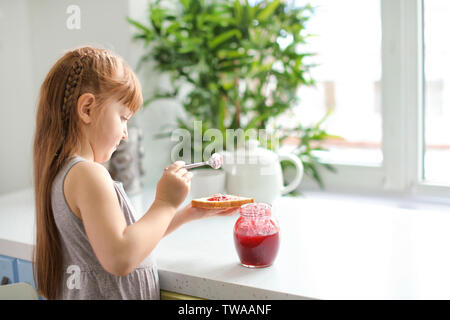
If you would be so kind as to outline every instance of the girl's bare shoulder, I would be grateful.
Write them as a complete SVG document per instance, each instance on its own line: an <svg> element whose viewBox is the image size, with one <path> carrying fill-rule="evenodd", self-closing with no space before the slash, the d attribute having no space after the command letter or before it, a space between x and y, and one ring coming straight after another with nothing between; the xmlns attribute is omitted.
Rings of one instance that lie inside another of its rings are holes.
<svg viewBox="0 0 450 320"><path fill-rule="evenodd" d="M112 179L108 171L104 166L99 163L94 162L90 161L80 161L73 166L69 172L75 177L82 178L80 180L82 183L84 177L85 180L94 179L106 179L111 183Z"/></svg>
<svg viewBox="0 0 450 320"><path fill-rule="evenodd" d="M75 164L69 171L66 176L64 183L64 193L70 209L77 217L81 219L81 215L79 203L82 199L85 200L86 196L92 196L92 198L102 195L108 194L113 197L116 193L113 189L113 181L107 169L101 164L89 161L83 161Z"/></svg>

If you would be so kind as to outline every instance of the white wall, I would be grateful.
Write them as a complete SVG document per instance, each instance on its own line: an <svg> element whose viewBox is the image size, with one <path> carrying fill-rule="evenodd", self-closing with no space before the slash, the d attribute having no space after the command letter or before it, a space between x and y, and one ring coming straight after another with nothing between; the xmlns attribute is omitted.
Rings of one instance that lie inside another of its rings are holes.
<svg viewBox="0 0 450 320"><path fill-rule="evenodd" d="M144 161L145 167L147 172L143 179L144 184L150 187L154 187L161 176L163 169L171 162L170 155L171 148L175 143L170 141L170 139L162 139L154 140L153 135L161 132L161 127L167 123L175 124L177 115L182 111L181 106L173 101L163 100L158 100L149 105L136 116L136 119L143 131L144 136L143 141L144 151L145 149ZM152 70L152 64L146 64L138 74L140 80L143 88L144 100L149 96L147 94L152 92L156 86L163 88L169 84L167 77L161 77L156 71ZM129 16L145 25L148 25L148 0L130 0ZM134 62L133 66L136 66L140 56L143 54L143 44L138 42L132 42L130 53L130 61ZM132 35L135 32L135 28L131 28Z"/></svg>
<svg viewBox="0 0 450 320"><path fill-rule="evenodd" d="M31 185L32 167L32 132L35 120L33 94L34 90L32 76L31 31L28 10L28 1L24 0L13 1L5 0L0 0L0 138L0 194Z"/></svg>
<svg viewBox="0 0 450 320"><path fill-rule="evenodd" d="M140 20L146 20L147 0L81 0L77 1L55 0L0 0L0 131L2 139L0 139L0 194L32 186L32 144L35 126L35 111L40 86L49 69L65 50L82 45L97 45L109 48L124 57L132 67L136 66L137 61L142 52L142 44L130 42L134 29L124 20L127 15ZM157 132L162 124L175 120L175 115L179 110L177 105L165 103L155 103L135 116L144 131L145 165L147 172L145 179L146 184L155 184L161 175L161 171L170 160L170 147L167 140L153 141L152 135ZM81 28L77 30L69 30L66 26L66 21L69 16L66 12L68 5L78 5L81 11ZM144 96L159 80L156 73L147 71L138 75L143 85Z"/></svg>

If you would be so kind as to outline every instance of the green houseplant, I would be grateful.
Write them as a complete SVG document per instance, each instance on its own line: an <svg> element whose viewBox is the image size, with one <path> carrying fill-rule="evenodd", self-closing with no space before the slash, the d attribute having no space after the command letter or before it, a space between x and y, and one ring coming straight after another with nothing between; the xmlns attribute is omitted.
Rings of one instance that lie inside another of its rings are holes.
<svg viewBox="0 0 450 320"><path fill-rule="evenodd" d="M311 127L299 126L288 131L270 122L291 108L299 99L297 92L298 86L315 84L309 72L312 65L305 63L305 58L312 54L301 50L309 35L306 31L305 24L314 12L310 4L302 7L292 7L280 0L270 1L261 1L250 5L248 1L223 1L183 0L178 3L158 1L149 4L149 16L148 25L128 18L129 22L138 29L133 39L143 42L146 51L138 63L138 70L151 60L155 62L158 70L170 74L173 87L168 91L156 90L151 97L146 97L144 106L161 97L173 97L179 99L189 118L179 118L175 127L186 129L193 133L195 120L202 120L201 129L202 133L211 128L216 128L224 134L223 149L227 144L226 129L267 129L272 126L271 132L280 138L281 142L290 137L298 137L298 144L294 151L301 160L307 174L324 187L317 169L321 164L313 154L313 150L321 150L320 142L330 136L321 127L323 120ZM187 85L190 89L187 95L180 97L180 88ZM163 132L159 137L170 136L171 132ZM199 148L203 149L209 143L205 141ZM325 165L327 169L334 170L331 166ZM269 144L268 148L276 147ZM196 145L192 143L194 150Z"/></svg>

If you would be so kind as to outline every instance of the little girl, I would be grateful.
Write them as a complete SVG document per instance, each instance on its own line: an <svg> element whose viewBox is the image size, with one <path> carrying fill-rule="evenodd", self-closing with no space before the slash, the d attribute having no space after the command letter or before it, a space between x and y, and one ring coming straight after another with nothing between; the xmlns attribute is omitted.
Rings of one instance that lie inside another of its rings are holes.
<svg viewBox="0 0 450 320"><path fill-rule="evenodd" d="M36 244L34 252L34 276L39 294L48 299L160 299L157 269L151 253L162 238L186 222L209 216L233 214L236 209L218 210L197 209L190 206L177 210L189 193L192 173L183 168L184 162L178 161L167 167L157 185L155 200L143 217L136 222L134 218L134 210L120 182L113 181L109 173L101 163L108 161L122 139L127 139L127 122L138 110L142 103L141 87L136 76L123 59L107 50L84 47L66 53L50 70L42 85L38 107L34 143L34 178L36 217Z"/></svg>

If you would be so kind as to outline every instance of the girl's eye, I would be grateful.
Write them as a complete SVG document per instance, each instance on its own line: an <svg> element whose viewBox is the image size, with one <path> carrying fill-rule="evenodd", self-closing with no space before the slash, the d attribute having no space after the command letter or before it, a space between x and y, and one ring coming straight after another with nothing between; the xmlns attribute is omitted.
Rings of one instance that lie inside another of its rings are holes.
<svg viewBox="0 0 450 320"><path fill-rule="evenodd" d="M128 119L124 117L121 117L123 121L128 121Z"/></svg>

